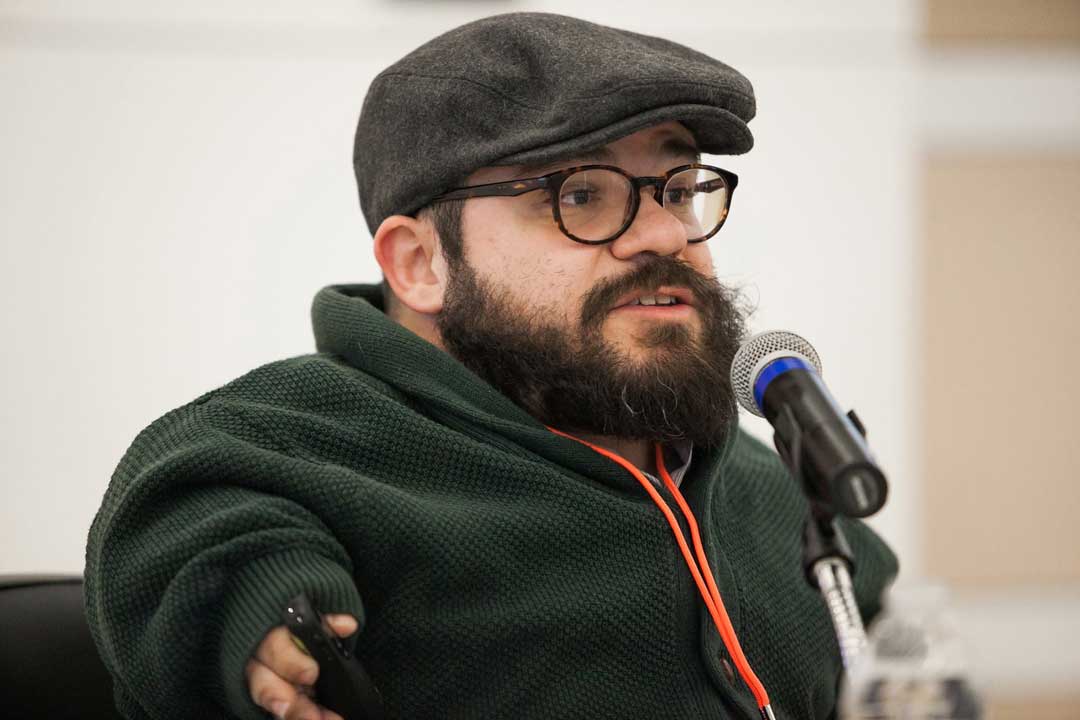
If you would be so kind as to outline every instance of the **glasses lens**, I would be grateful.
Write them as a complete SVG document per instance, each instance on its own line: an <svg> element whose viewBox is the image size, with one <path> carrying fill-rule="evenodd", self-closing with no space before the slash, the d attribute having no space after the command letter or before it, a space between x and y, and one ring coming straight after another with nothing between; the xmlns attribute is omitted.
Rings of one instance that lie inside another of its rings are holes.
<svg viewBox="0 0 1080 720"><path fill-rule="evenodd" d="M671 177L664 189L663 206L684 224L689 241L699 240L709 235L716 230L726 217L730 194L726 183L722 177L714 171L700 168L693 168L678 173Z"/></svg>
<svg viewBox="0 0 1080 720"><path fill-rule="evenodd" d="M590 169L577 172L566 178L559 191L559 210L564 229L578 239L589 241L603 241L616 234L626 221L631 203L632 185L626 177L614 171L601 169Z"/></svg>

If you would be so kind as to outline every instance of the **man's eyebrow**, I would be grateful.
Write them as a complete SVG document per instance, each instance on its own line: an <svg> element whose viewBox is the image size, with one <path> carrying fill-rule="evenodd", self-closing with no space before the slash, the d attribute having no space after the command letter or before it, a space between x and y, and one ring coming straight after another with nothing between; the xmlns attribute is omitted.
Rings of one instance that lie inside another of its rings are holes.
<svg viewBox="0 0 1080 720"><path fill-rule="evenodd" d="M692 143L677 137L669 137L662 142L660 148L661 154L674 158L690 158L694 162L700 161L700 152L696 146Z"/></svg>

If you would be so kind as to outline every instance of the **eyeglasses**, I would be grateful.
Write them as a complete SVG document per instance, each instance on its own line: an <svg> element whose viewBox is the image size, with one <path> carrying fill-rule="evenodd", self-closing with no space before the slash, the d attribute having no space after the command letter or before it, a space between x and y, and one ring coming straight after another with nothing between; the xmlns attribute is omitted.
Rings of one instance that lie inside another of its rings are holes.
<svg viewBox="0 0 1080 720"><path fill-rule="evenodd" d="M672 168L665 175L634 177L619 167L606 165L586 165L568 168L537 177L457 188L435 198L432 203L480 197L517 196L536 190L548 190L554 220L563 233L577 243L602 244L615 240L631 226L640 206L642 188L651 187L653 199L683 224L689 243L701 242L713 236L722 226L727 217L731 198L738 181L737 175L721 168L695 163Z"/></svg>

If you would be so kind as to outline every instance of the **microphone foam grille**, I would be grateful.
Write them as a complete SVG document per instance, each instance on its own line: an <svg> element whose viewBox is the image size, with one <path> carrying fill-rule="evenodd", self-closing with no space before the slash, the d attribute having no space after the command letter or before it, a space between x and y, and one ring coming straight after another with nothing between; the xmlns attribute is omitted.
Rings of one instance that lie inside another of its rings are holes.
<svg viewBox="0 0 1080 720"><path fill-rule="evenodd" d="M756 334L741 345L732 362L731 373L731 384L741 406L754 415L763 416L755 401L753 387L758 374L767 362L778 357L789 356L797 356L811 364L820 375L822 371L819 356L811 344L799 335L788 331L779 331L773 330Z"/></svg>

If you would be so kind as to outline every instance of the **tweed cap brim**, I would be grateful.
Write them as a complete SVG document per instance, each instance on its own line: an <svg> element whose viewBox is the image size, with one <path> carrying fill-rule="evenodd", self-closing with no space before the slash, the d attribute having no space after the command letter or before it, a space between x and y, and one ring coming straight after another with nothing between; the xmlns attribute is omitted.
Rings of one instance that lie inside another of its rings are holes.
<svg viewBox="0 0 1080 720"><path fill-rule="evenodd" d="M711 154L743 154L753 147L753 138L745 122L728 110L711 106L680 104L651 109L587 133L543 146L529 149L489 162L491 166L536 166L572 157L608 144L641 130L672 120L681 122L694 136L699 152Z"/></svg>
<svg viewBox="0 0 1080 720"><path fill-rule="evenodd" d="M413 215L443 193L461 185L469 174L484 166L539 165L569 158L670 119L683 123L693 135L701 152L712 154L741 154L752 148L753 139L747 124L756 112L753 88L744 76L716 59L668 40L547 13L509 13L471 22L429 41L380 73L369 88L357 127L353 159L362 209L372 234L390 214Z"/></svg>

